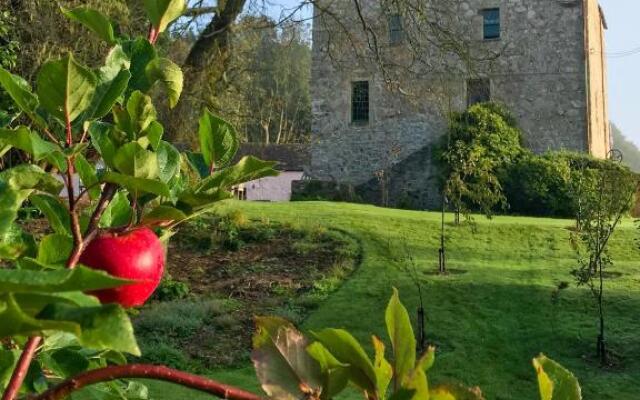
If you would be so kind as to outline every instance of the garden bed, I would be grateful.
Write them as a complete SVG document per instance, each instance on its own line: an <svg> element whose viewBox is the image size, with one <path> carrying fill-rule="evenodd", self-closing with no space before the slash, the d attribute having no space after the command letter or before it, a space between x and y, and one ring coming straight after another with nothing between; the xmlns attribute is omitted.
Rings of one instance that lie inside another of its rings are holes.
<svg viewBox="0 0 640 400"><path fill-rule="evenodd" d="M143 309L135 319L136 330L143 352L145 361L169 364L175 367L198 370L241 365L248 360L254 315L278 315L299 323L338 286L353 270L360 259L360 247L354 239L344 233L319 227L311 230L267 221L248 221L240 214L232 213L226 216L201 219L186 226L170 241L167 268L168 275L156 294L156 301Z"/></svg>

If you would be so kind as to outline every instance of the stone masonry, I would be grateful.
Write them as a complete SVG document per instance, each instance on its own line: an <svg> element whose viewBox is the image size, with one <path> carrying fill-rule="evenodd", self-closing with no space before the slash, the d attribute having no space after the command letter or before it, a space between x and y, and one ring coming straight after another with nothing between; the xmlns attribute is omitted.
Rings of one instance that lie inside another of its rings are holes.
<svg viewBox="0 0 640 400"><path fill-rule="evenodd" d="M589 153L604 158L610 149L603 34L606 23L596 0L428 0L434 7L446 4L446 16L440 15L437 20L446 20L448 29L464 41L470 62L464 62L459 54L453 55L428 39L428 32L405 22L405 42L390 43L390 12L385 0L360 0L362 7L359 13L351 0L323 0L317 3L314 27L312 85L313 111L313 137L310 162L307 173L311 178L352 184L367 202L434 209L440 202L436 172L432 160L433 145L446 133L448 112L462 110L468 105L469 85L479 81L486 85L491 100L505 104L517 118L524 135L524 144L536 152L564 149ZM368 82L368 117L366 121L353 122L352 98L354 82ZM499 9L499 38L486 39L487 20L484 12ZM416 20L411 15L397 11L401 21ZM376 35L365 35L365 26ZM416 45L416 37L427 38ZM372 36L376 49L372 50Z"/></svg>

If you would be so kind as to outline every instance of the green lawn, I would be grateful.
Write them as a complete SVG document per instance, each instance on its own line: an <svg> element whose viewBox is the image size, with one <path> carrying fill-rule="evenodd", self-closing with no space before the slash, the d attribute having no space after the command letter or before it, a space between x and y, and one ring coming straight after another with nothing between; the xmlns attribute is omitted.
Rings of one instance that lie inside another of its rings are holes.
<svg viewBox="0 0 640 400"><path fill-rule="evenodd" d="M362 264L349 280L306 320L303 328L340 327L349 329L361 340L369 343L371 332L385 338L383 312L393 286L399 287L404 303L413 311L417 304L417 294L408 277L399 269L397 260L404 252L405 242L423 272L427 313L427 336L439 348L436 364L430 375L432 382L458 381L468 385L479 385L488 399L537 399L537 389L530 359L542 351L575 372L582 384L585 399L637 399L640 386L640 256L635 239L639 235L631 221L626 221L614 237L612 243L615 271L624 275L606 282L607 298L608 343L620 358L617 367L603 370L591 359L596 338L596 316L588 289L576 287L570 274L576 260L569 244L569 229L573 222L566 220L503 217L487 220L477 216L477 227L447 225L449 267L468 272L444 277L430 274L437 268L440 214L375 208L371 206L321 202L272 204L229 202L221 208L239 208L251 218L284 221L302 225L323 225L345 230L361 240L364 256ZM197 400L206 397L165 383L149 383L153 398ZM211 372L216 378L252 389L257 388L251 368ZM552 301L552 293L561 281L571 282L570 288L562 291L558 301Z"/></svg>

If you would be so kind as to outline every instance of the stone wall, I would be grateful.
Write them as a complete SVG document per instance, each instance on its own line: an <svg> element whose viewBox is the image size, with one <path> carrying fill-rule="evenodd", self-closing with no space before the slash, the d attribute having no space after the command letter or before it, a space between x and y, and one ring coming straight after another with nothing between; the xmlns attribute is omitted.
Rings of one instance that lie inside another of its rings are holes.
<svg viewBox="0 0 640 400"><path fill-rule="evenodd" d="M597 0L586 0L585 12L587 17L586 32L586 41L585 45L588 50L587 66L588 74L588 113L589 151L596 156L603 158L607 156L611 147L610 124L608 112L605 44L604 31L606 27L606 21Z"/></svg>
<svg viewBox="0 0 640 400"><path fill-rule="evenodd" d="M316 10L312 79L313 135L311 160L307 174L315 179L343 181L360 188L362 197L372 202L380 202L379 171L385 171L391 206L410 200L417 208L436 208L440 202L431 155L433 147L446 132L448 112L463 110L467 104L467 83L469 79L490 78L492 100L504 103L516 116L523 131L525 145L537 152L562 149L585 151L596 148L590 145L588 130L588 104L585 55L585 22L581 0L476 0L454 1L447 20L449 29L464 40L471 63L445 52L438 46L426 43L419 51L426 61L414 68L407 67L417 49L407 44L392 47L385 42L387 14L384 0L363 1L363 18L377 34L378 51L373 55L362 31L362 21L350 1L324 0L323 6L334 11L328 14ZM357 80L370 81L370 122L363 126L351 124L351 86ZM481 10L494 7L501 8L501 39L483 40ZM449 0L428 0L435 4Z"/></svg>

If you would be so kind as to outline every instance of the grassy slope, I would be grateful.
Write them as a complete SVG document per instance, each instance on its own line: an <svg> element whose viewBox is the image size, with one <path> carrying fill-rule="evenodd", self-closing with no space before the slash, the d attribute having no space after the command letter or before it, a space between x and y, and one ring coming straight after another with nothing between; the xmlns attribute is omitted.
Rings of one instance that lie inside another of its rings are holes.
<svg viewBox="0 0 640 400"><path fill-rule="evenodd" d="M541 351L559 361L575 372L582 383L586 399L636 399L640 380L640 320L638 313L640 306L640 254L635 243L636 231L630 221L624 224L612 242L615 270L625 275L607 283L608 344L622 357L621 366L612 370L602 370L586 359L592 353L596 335L596 317L586 288L576 288L569 273L575 262L574 255L568 244L570 220L499 217L489 221L479 217L475 234L468 226L457 227L449 226L448 250L449 268L468 270L465 274L442 277L425 274L427 321L427 335L439 348L436 366L430 376L433 382L442 382L453 379L469 385L479 385L488 399L536 399L537 391L530 359ZM402 243L407 243L421 270L432 271L436 268L439 228L439 214L374 208L370 206L333 203L305 203L271 204L233 202L223 207L239 207L251 217L338 227L352 233L362 241L364 252L363 264L347 282L306 321L304 328L345 327L368 344L370 332L384 337L383 311L393 286L399 287L404 302L413 310L417 304L417 294L394 260L404 253ZM252 371L248 369L213 373L217 378L249 388L256 388ZM200 396L169 385L152 383L151 388L155 398L189 398L199 400ZM552 291L562 281L571 281L571 288L563 291L558 302L552 304Z"/></svg>

